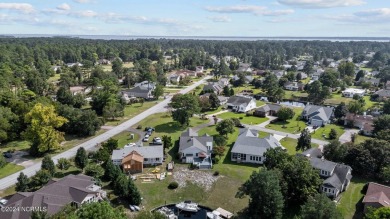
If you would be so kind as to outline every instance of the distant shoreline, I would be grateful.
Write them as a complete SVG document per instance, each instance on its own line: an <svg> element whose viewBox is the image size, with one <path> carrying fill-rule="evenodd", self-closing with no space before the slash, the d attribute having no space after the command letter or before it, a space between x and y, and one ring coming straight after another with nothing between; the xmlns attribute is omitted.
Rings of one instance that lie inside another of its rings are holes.
<svg viewBox="0 0 390 219"><path fill-rule="evenodd" d="M288 41L292 40L297 41L301 40L312 41L338 41L342 42L357 41L367 41L386 42L390 42L390 37L296 37L284 36L274 37L250 36L246 37L234 36L137 36L115 35L64 35L42 34L0 34L0 38L35 38L39 37L62 38L78 38L82 39L121 40L149 39L171 39L194 40L216 40L239 41L252 41L263 40Z"/></svg>

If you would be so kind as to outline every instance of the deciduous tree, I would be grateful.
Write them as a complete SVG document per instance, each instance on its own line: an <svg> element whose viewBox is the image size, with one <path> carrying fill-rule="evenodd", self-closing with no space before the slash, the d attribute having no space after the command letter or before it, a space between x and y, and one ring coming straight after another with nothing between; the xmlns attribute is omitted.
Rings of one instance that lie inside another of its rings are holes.
<svg viewBox="0 0 390 219"><path fill-rule="evenodd" d="M303 205L301 207L300 218L305 219L341 219L343 218L341 214L336 207L335 203L330 200L326 195L322 193L322 194L318 193L320 194L315 194L314 196L309 198L307 202Z"/></svg>
<svg viewBox="0 0 390 219"><path fill-rule="evenodd" d="M19 192L27 192L29 189L30 180L29 179L23 172L20 172L19 176L18 176L16 185L15 190Z"/></svg>
<svg viewBox="0 0 390 219"><path fill-rule="evenodd" d="M303 151L304 151L311 148L311 135L308 129L306 127L301 133L300 137L298 139L298 143L296 147L296 151L302 150Z"/></svg>
<svg viewBox="0 0 390 219"><path fill-rule="evenodd" d="M84 148L82 147L81 147L77 150L75 158L75 163L76 167L81 168L79 169L84 169L87 164L88 164L88 159L87 154Z"/></svg>
<svg viewBox="0 0 390 219"><path fill-rule="evenodd" d="M60 158L59 160L58 158L57 168L61 170L65 170L69 169L69 168L71 165L70 161L68 159L64 158Z"/></svg>
<svg viewBox="0 0 390 219"><path fill-rule="evenodd" d="M230 119L225 119L218 123L217 122L216 129L217 131L220 135L228 137L226 136L234 132L234 124L232 120Z"/></svg>
<svg viewBox="0 0 390 219"><path fill-rule="evenodd" d="M43 158L42 162L41 167L42 170L46 170L53 176L55 173L55 165L52 159L49 155L47 155Z"/></svg>
<svg viewBox="0 0 390 219"><path fill-rule="evenodd" d="M287 107L282 107L282 109L281 107L277 113L277 115L278 119L285 122L286 120L291 119L294 117L295 113L291 108Z"/></svg>

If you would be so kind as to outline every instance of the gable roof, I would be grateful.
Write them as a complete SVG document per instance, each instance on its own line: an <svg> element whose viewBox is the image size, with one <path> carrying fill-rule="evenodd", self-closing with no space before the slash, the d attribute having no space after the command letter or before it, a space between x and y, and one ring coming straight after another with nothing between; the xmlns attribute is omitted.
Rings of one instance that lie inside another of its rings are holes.
<svg viewBox="0 0 390 219"><path fill-rule="evenodd" d="M264 138L258 138L258 130L244 129L239 135L231 151L233 153L249 154L254 155L263 156L264 152L265 152L270 148L282 147L278 140L274 137L270 135Z"/></svg>
<svg viewBox="0 0 390 219"><path fill-rule="evenodd" d="M322 151L318 148L311 148L301 153L300 155L303 156L310 158L314 157L319 158L323 157L322 156Z"/></svg>
<svg viewBox="0 0 390 219"><path fill-rule="evenodd" d="M362 202L365 203L377 203L385 207L390 207L390 187L372 182L371 181L368 185L367 191L365 196Z"/></svg>
<svg viewBox="0 0 390 219"><path fill-rule="evenodd" d="M93 178L88 176L82 175L69 175L56 181L51 181L51 183L46 185L40 189L34 192L26 193L18 193L13 196L7 204L8 207L32 207L30 206L39 207L46 207L48 215L54 214L61 210L64 206L72 202L76 202L80 203L90 194L95 194L100 191L94 191L87 188L95 184L94 183ZM19 219L29 219L31 215L31 212L21 211L17 211L13 212L0 212L0 218Z"/></svg>
<svg viewBox="0 0 390 219"><path fill-rule="evenodd" d="M128 155L133 151L135 151L142 156L144 157L142 158L162 158L163 156L163 146L142 146L144 147L137 146L134 146L130 147L126 147L122 149L117 150L113 150L111 157L112 160L121 160Z"/></svg>
<svg viewBox="0 0 390 219"><path fill-rule="evenodd" d="M181 134L181 137L188 136L186 137L191 136L198 136L198 134L193 128L189 128Z"/></svg>
<svg viewBox="0 0 390 219"><path fill-rule="evenodd" d="M341 164L337 164L334 170L334 174L331 176L324 180L323 184L339 189L340 191L342 190L342 186L346 183L346 180L350 180L352 177L353 176L349 173L353 170L352 169L350 166Z"/></svg>
<svg viewBox="0 0 390 219"><path fill-rule="evenodd" d="M232 96L228 99L227 103L233 105L240 105L245 104L247 105L254 99L250 97L236 96Z"/></svg>
<svg viewBox="0 0 390 219"><path fill-rule="evenodd" d="M138 161L139 162L143 162L144 159L142 155L137 152L138 151L133 150L133 151L122 159L122 164L123 164L132 160Z"/></svg>
<svg viewBox="0 0 390 219"><path fill-rule="evenodd" d="M277 111L281 108L283 107L279 104L267 104L263 106L256 109L255 111L263 112L267 112L271 110L273 111Z"/></svg>
<svg viewBox="0 0 390 219"><path fill-rule="evenodd" d="M307 104L309 105L306 105L303 111L302 115L309 117L311 117L316 116L324 121L325 121L329 120L332 116L333 115L334 107L327 107L315 105Z"/></svg>
<svg viewBox="0 0 390 219"><path fill-rule="evenodd" d="M388 89L383 89L376 91L375 94L379 95L381 97L390 97L390 90Z"/></svg>
<svg viewBox="0 0 390 219"><path fill-rule="evenodd" d="M208 90L212 90L218 92L222 91L223 89L223 87L217 82L213 83L210 83L204 86L203 89L204 91Z"/></svg>
<svg viewBox="0 0 390 219"><path fill-rule="evenodd" d="M337 165L338 164L331 161L325 160L327 159L322 159L315 157L311 157L310 160L310 162L313 167L313 168L322 170L326 171L331 172L336 168Z"/></svg>
<svg viewBox="0 0 390 219"><path fill-rule="evenodd" d="M370 115L359 115L352 113L350 113L348 112L345 117L346 120L354 121L359 122L373 123L374 119L374 117Z"/></svg>

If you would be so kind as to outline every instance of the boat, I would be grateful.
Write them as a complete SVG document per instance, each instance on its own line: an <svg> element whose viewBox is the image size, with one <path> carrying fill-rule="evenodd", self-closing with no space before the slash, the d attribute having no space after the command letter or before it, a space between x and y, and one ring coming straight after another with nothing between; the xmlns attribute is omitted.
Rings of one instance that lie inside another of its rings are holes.
<svg viewBox="0 0 390 219"><path fill-rule="evenodd" d="M133 205L129 205L129 207L131 211L135 211L135 209Z"/></svg>
<svg viewBox="0 0 390 219"><path fill-rule="evenodd" d="M200 209L199 208L197 203L194 203L190 201L183 201L185 202L181 202L175 205L177 208L183 211L192 212L196 212Z"/></svg>
<svg viewBox="0 0 390 219"><path fill-rule="evenodd" d="M173 210L170 209L166 207L163 207L159 209L158 212L159 212L165 216L166 216L167 219L178 219L178 217L174 214Z"/></svg>
<svg viewBox="0 0 390 219"><path fill-rule="evenodd" d="M140 211L140 207L136 205L133 205L133 207L134 207L136 211Z"/></svg>
<svg viewBox="0 0 390 219"><path fill-rule="evenodd" d="M207 212L207 217L210 219L222 219L222 217L220 217L220 213L216 211L212 211L214 212Z"/></svg>

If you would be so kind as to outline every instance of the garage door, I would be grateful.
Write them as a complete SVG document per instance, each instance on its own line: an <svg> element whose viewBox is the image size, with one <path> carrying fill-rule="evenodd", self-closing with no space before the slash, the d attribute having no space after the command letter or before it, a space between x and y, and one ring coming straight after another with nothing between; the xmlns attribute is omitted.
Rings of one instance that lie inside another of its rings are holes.
<svg viewBox="0 0 390 219"><path fill-rule="evenodd" d="M314 126L320 126L318 127L322 126L322 120L312 119L311 121L311 125Z"/></svg>

